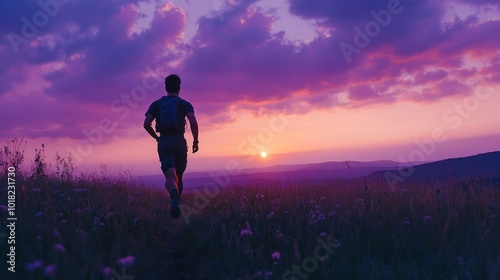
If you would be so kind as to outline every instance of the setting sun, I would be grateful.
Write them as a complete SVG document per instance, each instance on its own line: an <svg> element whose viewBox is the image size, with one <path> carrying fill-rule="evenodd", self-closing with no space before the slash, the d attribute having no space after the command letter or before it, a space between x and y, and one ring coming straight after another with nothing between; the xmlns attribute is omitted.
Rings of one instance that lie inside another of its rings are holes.
<svg viewBox="0 0 500 280"><path fill-rule="evenodd" d="M266 158L267 156L267 152L263 151L263 153L262 151L260 155L262 158Z"/></svg>

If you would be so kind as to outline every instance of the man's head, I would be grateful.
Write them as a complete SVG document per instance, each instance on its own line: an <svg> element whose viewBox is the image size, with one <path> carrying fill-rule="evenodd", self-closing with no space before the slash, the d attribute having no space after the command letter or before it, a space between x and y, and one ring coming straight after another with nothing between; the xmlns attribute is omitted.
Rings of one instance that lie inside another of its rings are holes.
<svg viewBox="0 0 500 280"><path fill-rule="evenodd" d="M175 74L171 74L165 78L165 89L167 92L168 93L178 93L180 90L181 80L179 76Z"/></svg>

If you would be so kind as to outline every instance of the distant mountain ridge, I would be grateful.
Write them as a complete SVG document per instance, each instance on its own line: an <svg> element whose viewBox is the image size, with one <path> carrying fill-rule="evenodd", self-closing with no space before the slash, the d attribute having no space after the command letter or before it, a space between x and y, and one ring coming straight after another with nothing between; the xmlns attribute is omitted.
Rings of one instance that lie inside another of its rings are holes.
<svg viewBox="0 0 500 280"><path fill-rule="evenodd" d="M243 169L238 174L232 175L226 174L227 178L220 177L224 183L227 179L230 184L258 184L276 181L305 180L318 181L331 179L370 178L385 178L384 174L388 172L400 177L398 168L409 164L386 160L365 162L354 161L337 162L333 161L320 163L281 165L259 168ZM496 180L500 177L500 151L496 151L467 157L447 159L428 163L414 163L412 167L413 171L410 176L405 176L403 181L421 181L425 182L436 181L447 181L451 179L464 180L464 179L480 177L492 178ZM211 177L211 172L194 172L184 174L184 184L187 189L221 181ZM147 184L163 188L164 182L163 174L140 177Z"/></svg>
<svg viewBox="0 0 500 280"><path fill-rule="evenodd" d="M417 165L413 165L413 171L410 175L405 177L405 181L420 181L424 182L437 181L463 180L481 177L486 178L492 178L496 180L500 177L500 151L497 151L458 158L452 158L424 164ZM387 172L391 172L397 176L399 173L398 169L390 169L392 170L378 171L369 176L382 177Z"/></svg>
<svg viewBox="0 0 500 280"><path fill-rule="evenodd" d="M368 175L376 171L391 169L396 168L401 163L382 159L381 161L359 162L361 161L348 161L338 162L334 161L318 163L284 165L280 165L258 168L243 169L238 173L229 177L229 184L257 183L261 183L273 181L281 181L302 179L315 180L320 180L340 178L345 179L354 178ZM191 172L184 175L184 182L186 187L204 185L210 183L214 183L216 180L210 176L210 172ZM141 176L141 179L147 183L157 186L163 186L164 182L164 177L160 173L159 175Z"/></svg>

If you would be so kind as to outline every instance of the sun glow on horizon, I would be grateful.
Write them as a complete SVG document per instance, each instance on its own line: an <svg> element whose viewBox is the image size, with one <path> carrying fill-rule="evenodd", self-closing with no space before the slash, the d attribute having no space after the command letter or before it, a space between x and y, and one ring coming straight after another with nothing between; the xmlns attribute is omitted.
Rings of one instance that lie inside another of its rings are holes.
<svg viewBox="0 0 500 280"><path fill-rule="evenodd" d="M266 158L267 156L267 152L263 151L260 153L261 158Z"/></svg>

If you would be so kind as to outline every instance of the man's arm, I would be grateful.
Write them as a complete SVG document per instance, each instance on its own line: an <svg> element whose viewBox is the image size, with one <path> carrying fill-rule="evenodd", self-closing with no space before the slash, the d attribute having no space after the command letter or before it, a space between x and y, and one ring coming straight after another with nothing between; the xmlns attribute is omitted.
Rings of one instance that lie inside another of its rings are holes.
<svg viewBox="0 0 500 280"><path fill-rule="evenodd" d="M194 112L191 112L187 114L187 117L189 121L192 134L193 134L193 153L196 153L198 150L199 149L198 144L198 126L196 118Z"/></svg>
<svg viewBox="0 0 500 280"><path fill-rule="evenodd" d="M157 140L158 140L159 136L156 133L152 127L152 121L156 118L151 114L147 114L145 118L144 123L143 125L145 129L151 136Z"/></svg>

